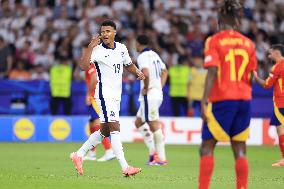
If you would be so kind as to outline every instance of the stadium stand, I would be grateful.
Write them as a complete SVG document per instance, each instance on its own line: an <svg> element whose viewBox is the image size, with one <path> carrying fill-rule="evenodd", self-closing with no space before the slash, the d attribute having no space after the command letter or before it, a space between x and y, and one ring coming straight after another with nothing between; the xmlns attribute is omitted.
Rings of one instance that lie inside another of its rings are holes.
<svg viewBox="0 0 284 189"><path fill-rule="evenodd" d="M91 38L98 30L98 26L101 21L107 18L113 19L118 25L117 40L127 45L134 62L138 54L135 49L135 38L138 34L145 33L151 37L152 46L161 56L169 68L177 63L178 57L186 55L188 59L188 66L192 67L194 63L194 58L203 56L204 39L217 30L217 13L216 0L139 0L135 1L127 0L85 0L81 1L71 0L17 0L13 1L1 0L0 11L0 99L0 114L50 114L50 109L49 105L50 93L48 82L49 78L48 74L51 67L57 63L62 58L69 58L73 70L78 70L77 64L80 56L80 46ZM266 52L271 43L284 43L284 0L242 0L245 6L241 23L241 32L255 41L259 63L258 73L262 77L266 77L272 65L266 58ZM126 73L124 77L123 101L121 109L121 115L133 115L137 106L136 99L139 86L134 78ZM269 113L272 109L271 95L272 91L265 91L258 86L254 84L253 116L270 117ZM73 105L72 114L87 114L84 104L85 87L80 72L76 77L74 72L72 87L72 99ZM24 63L24 70L29 73L29 77L19 77L10 79L12 70L20 63ZM165 89L165 100L161 108L161 115L172 115L167 85Z"/></svg>

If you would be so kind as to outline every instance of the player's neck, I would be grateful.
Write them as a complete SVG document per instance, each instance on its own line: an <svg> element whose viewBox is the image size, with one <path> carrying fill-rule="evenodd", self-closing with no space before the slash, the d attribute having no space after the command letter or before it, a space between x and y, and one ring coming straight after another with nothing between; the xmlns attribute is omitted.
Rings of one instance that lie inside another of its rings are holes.
<svg viewBox="0 0 284 189"><path fill-rule="evenodd" d="M112 42L107 45L108 47L113 49L114 47L114 42Z"/></svg>
<svg viewBox="0 0 284 189"><path fill-rule="evenodd" d="M237 28L228 24L222 24L222 26L220 26L220 29L223 30L237 30Z"/></svg>
<svg viewBox="0 0 284 189"><path fill-rule="evenodd" d="M107 44L103 43L103 46L106 48L114 49L115 47L115 42L113 42L115 41L111 42Z"/></svg>
<svg viewBox="0 0 284 189"><path fill-rule="evenodd" d="M141 49L140 53L141 51L141 53L146 51L150 51L151 49L149 47L145 46L144 45Z"/></svg>

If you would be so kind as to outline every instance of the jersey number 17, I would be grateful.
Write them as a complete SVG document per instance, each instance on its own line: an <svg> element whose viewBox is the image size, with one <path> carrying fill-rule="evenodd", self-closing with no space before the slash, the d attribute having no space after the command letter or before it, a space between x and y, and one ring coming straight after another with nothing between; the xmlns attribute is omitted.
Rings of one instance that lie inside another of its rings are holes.
<svg viewBox="0 0 284 189"><path fill-rule="evenodd" d="M238 49L229 49L229 51L226 55L225 57L225 61L230 63L230 80L233 81L241 81L241 79L249 62L249 56L246 50L244 49L236 48ZM242 58L242 62L237 72L236 71L236 56L241 56Z"/></svg>

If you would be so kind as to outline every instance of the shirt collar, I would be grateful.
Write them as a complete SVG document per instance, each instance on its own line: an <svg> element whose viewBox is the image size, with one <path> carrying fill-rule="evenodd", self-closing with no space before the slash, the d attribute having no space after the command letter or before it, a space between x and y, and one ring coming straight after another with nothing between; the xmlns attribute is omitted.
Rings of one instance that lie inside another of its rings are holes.
<svg viewBox="0 0 284 189"><path fill-rule="evenodd" d="M142 53L148 51L152 50L151 49L147 47L145 48L140 52Z"/></svg>
<svg viewBox="0 0 284 189"><path fill-rule="evenodd" d="M102 42L102 46L107 49L112 49L113 51L116 47L116 42L114 42L114 48L111 48L107 46L107 45Z"/></svg>

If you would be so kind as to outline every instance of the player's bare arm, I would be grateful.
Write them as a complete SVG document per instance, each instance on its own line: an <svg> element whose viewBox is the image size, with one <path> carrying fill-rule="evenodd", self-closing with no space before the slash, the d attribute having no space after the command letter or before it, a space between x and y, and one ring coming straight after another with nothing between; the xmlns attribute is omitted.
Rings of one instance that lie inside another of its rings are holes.
<svg viewBox="0 0 284 189"><path fill-rule="evenodd" d="M263 87L265 87L265 80L261 79L258 75L256 71L253 72L255 81Z"/></svg>
<svg viewBox="0 0 284 189"><path fill-rule="evenodd" d="M87 70L90 64L90 61L93 48L100 44L100 37L99 35L95 35L97 36L93 37L87 48L83 48L82 53L80 60L79 65L82 70Z"/></svg>
<svg viewBox="0 0 284 189"><path fill-rule="evenodd" d="M163 69L161 73L161 83L162 87L164 87L166 83L168 75L168 70L167 69Z"/></svg>
<svg viewBox="0 0 284 189"><path fill-rule="evenodd" d="M204 121L208 120L207 119L206 111L207 109L207 101L212 87L215 80L217 76L217 67L209 67L208 70L207 77L206 75L205 87L203 97L201 103L201 116Z"/></svg>
<svg viewBox="0 0 284 189"><path fill-rule="evenodd" d="M137 80L143 80L145 79L145 75L133 64L129 64L131 65L125 66L125 68L126 70L133 74L137 76Z"/></svg>
<svg viewBox="0 0 284 189"><path fill-rule="evenodd" d="M261 79L258 75L256 71L254 71L254 77L257 83L261 85L262 87L267 89L273 87L275 83L277 80L277 76L273 75L275 74L270 73L269 77L265 80Z"/></svg>

